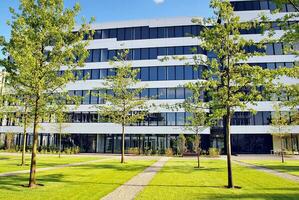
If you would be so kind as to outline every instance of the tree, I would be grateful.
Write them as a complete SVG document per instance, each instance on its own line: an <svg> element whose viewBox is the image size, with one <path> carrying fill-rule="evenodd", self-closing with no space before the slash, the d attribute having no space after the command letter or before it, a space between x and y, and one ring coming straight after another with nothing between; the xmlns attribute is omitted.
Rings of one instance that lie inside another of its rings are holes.
<svg viewBox="0 0 299 200"><path fill-rule="evenodd" d="M183 156L183 155L186 151L186 139L184 135L185 134L180 134L177 139L177 152L178 154Z"/></svg>
<svg viewBox="0 0 299 200"><path fill-rule="evenodd" d="M277 104L273 106L275 110L274 115L272 115L271 124L271 134L274 136L278 137L280 140L280 146L281 162L284 163L284 153L283 140L288 137L290 136L289 117L288 115L281 112L281 106L278 105L280 104Z"/></svg>
<svg viewBox="0 0 299 200"><path fill-rule="evenodd" d="M24 119L22 119L23 125L23 138L22 153L22 157L21 166L23 166L27 163L25 161L25 157L27 142L27 130L29 118L28 109L28 105L25 103L28 102L28 98L25 98L23 103L24 105L24 110L22 118Z"/></svg>
<svg viewBox="0 0 299 200"><path fill-rule="evenodd" d="M102 117L106 117L113 123L121 125L122 140L121 151L121 163L124 163L125 141L125 126L132 124L144 119L146 113L146 101L143 99L139 99L139 95L144 88L142 87L137 87L137 84L141 81L136 78L139 70L133 68L131 63L127 61L128 50L124 50L117 53L119 54L115 57L113 61L110 61L110 65L115 68L115 76L111 76L107 77L101 89L110 89L112 93L100 93L99 95L106 103L102 105L97 106L99 113Z"/></svg>
<svg viewBox="0 0 299 200"><path fill-rule="evenodd" d="M28 107L33 123L33 142L31 160L29 183L29 187L33 187L37 186L36 177L37 147L38 143L39 124L41 123L41 119L46 117L57 109L59 100L57 93L64 96L68 93L61 92L67 83L74 80L73 70L80 66L82 66L88 54L86 47L88 43L82 41L85 32L87 33L88 26L84 23L80 29L75 33L75 17L81 9L77 3L73 8L64 8L63 0L20 0L19 13L12 8L10 8L12 16L12 22L8 24L11 26L11 40L7 42L1 38L1 46L3 46L3 52L7 58L1 62L9 73L8 80L9 85L17 96L29 96ZM64 74L57 76L61 66L65 66Z"/></svg>
<svg viewBox="0 0 299 200"><path fill-rule="evenodd" d="M229 1L216 0L212 0L210 6L214 12L214 17L202 20L194 19L193 21L203 25L204 29L198 37L201 41L200 46L207 51L212 52L216 57L205 60L198 56L194 56L195 63L203 63L208 67L203 73L203 77L204 81L199 82L199 88L202 89L209 99L206 106L210 109L209 120L219 120L223 119L225 133L226 143L228 183L228 188L234 188L231 161L231 119L236 109L248 110L248 104L254 104L263 99L261 90L259 88L262 86L266 88L272 85L273 78L271 71L258 66L252 66L244 62L253 56L261 56L264 46L264 40L257 42L241 37L240 30L245 29L255 28L257 24L255 21L247 22L240 22L240 18L234 14L233 9ZM247 47L255 47L257 50L250 52Z"/></svg>
<svg viewBox="0 0 299 200"><path fill-rule="evenodd" d="M197 154L197 167L200 168L200 145L201 141L200 134L203 131L207 128L208 123L205 110L207 110L203 102L202 91L200 88L200 86L199 82L193 83L189 82L191 83L186 84L186 88L188 88L191 92L192 90L192 97L185 100L182 106L190 115L187 119L188 123L185 127L188 130L192 131L195 135L194 141L193 142L195 150Z"/></svg>

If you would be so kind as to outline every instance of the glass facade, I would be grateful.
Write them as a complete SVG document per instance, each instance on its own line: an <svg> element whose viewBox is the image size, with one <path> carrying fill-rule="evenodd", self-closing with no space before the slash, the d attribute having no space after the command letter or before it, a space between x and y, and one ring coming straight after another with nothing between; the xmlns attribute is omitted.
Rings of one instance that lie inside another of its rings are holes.
<svg viewBox="0 0 299 200"><path fill-rule="evenodd" d="M254 1L241 1L231 2L232 6L234 7L234 11L240 11L259 10L270 10L272 11L278 8L273 0L258 0ZM281 12L296 12L295 7L290 4L285 4L287 3L281 5L283 6L280 8L279 8Z"/></svg>

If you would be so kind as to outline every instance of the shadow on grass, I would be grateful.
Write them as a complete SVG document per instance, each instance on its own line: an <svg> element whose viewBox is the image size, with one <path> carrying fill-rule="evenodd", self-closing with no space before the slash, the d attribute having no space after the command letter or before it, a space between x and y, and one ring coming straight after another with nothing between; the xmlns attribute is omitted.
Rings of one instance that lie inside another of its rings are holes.
<svg viewBox="0 0 299 200"><path fill-rule="evenodd" d="M298 200L298 195L299 193L290 193L286 194L282 193L259 193L251 192L253 193L242 194L238 194L234 193L230 194L210 195L205 196L205 199L221 200L238 199L254 199L271 200L280 200L278 199L285 200ZM202 196L198 197L201 198L202 198Z"/></svg>

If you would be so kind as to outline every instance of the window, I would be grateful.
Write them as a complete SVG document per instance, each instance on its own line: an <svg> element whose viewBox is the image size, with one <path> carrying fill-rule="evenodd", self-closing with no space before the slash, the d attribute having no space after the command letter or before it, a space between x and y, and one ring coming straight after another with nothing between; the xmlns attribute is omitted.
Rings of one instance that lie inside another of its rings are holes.
<svg viewBox="0 0 299 200"><path fill-rule="evenodd" d="M157 113L150 113L148 116L149 126L157 126L158 124L157 117Z"/></svg>
<svg viewBox="0 0 299 200"><path fill-rule="evenodd" d="M165 47L159 47L158 50L158 56L163 56L167 55L167 48Z"/></svg>
<svg viewBox="0 0 299 200"><path fill-rule="evenodd" d="M150 39L154 39L157 38L157 28L150 28Z"/></svg>
<svg viewBox="0 0 299 200"><path fill-rule="evenodd" d="M193 67L191 66L185 66L184 69L184 80L192 80L193 78Z"/></svg>
<svg viewBox="0 0 299 200"><path fill-rule="evenodd" d="M125 32L123 28L119 28L118 30L117 28L117 39L120 40L124 40L125 38Z"/></svg>
<svg viewBox="0 0 299 200"><path fill-rule="evenodd" d="M105 102L105 100L101 97L99 95L98 103L100 104L104 104ZM101 94L105 94L106 92L107 91L103 89L98 91L100 95Z"/></svg>
<svg viewBox="0 0 299 200"><path fill-rule="evenodd" d="M167 37L170 38L174 37L175 36L174 31L174 27L168 27L167 30Z"/></svg>
<svg viewBox="0 0 299 200"><path fill-rule="evenodd" d="M101 69L100 72L100 79L105 79L107 76L107 69Z"/></svg>
<svg viewBox="0 0 299 200"><path fill-rule="evenodd" d="M175 37L183 37L184 36L183 33L183 27L181 26L176 26L175 29Z"/></svg>
<svg viewBox="0 0 299 200"><path fill-rule="evenodd" d="M175 48L173 47L168 47L167 50L167 55L175 55Z"/></svg>
<svg viewBox="0 0 299 200"><path fill-rule="evenodd" d="M108 76L115 76L116 72L114 68L110 68L109 70L108 68Z"/></svg>
<svg viewBox="0 0 299 200"><path fill-rule="evenodd" d="M202 67L204 66L200 66L196 67L193 67L194 75L194 79L201 79L202 77L201 78L202 71Z"/></svg>
<svg viewBox="0 0 299 200"><path fill-rule="evenodd" d="M158 68L156 67L149 67L150 72L149 73L150 78L149 79L150 81L154 81L158 80Z"/></svg>
<svg viewBox="0 0 299 200"><path fill-rule="evenodd" d="M175 47L175 55L183 55L184 54L183 51L183 47Z"/></svg>
<svg viewBox="0 0 299 200"><path fill-rule="evenodd" d="M132 28L126 28L125 31L125 40L132 40L133 39L132 34Z"/></svg>
<svg viewBox="0 0 299 200"><path fill-rule="evenodd" d="M141 97L143 99L147 99L149 95L147 94L149 94L149 90L147 89L143 89L141 92L140 98Z"/></svg>
<svg viewBox="0 0 299 200"><path fill-rule="evenodd" d="M188 37L192 36L191 33L192 35L191 30L191 26L185 26L183 27L184 37Z"/></svg>
<svg viewBox="0 0 299 200"><path fill-rule="evenodd" d="M173 88L168 88L167 91L167 99L175 99L175 90L177 89Z"/></svg>
<svg viewBox="0 0 299 200"><path fill-rule="evenodd" d="M185 124L185 116L183 112L180 112L176 113L176 125L177 125L181 126Z"/></svg>
<svg viewBox="0 0 299 200"><path fill-rule="evenodd" d="M274 46L275 55L283 55L283 47L282 43L275 43Z"/></svg>
<svg viewBox="0 0 299 200"><path fill-rule="evenodd" d="M166 113L157 113L157 118L159 127L160 126L165 126L166 124Z"/></svg>
<svg viewBox="0 0 299 200"><path fill-rule="evenodd" d="M166 99L167 97L167 92L166 88L159 88L158 91L158 99Z"/></svg>
<svg viewBox="0 0 299 200"><path fill-rule="evenodd" d="M141 39L141 27L135 27L134 30L134 35L133 39L135 39L136 40Z"/></svg>
<svg viewBox="0 0 299 200"><path fill-rule="evenodd" d="M92 62L100 62L101 55L99 54L101 53L100 50L101 49L94 49L93 52L92 58Z"/></svg>
<svg viewBox="0 0 299 200"><path fill-rule="evenodd" d="M83 70L78 70L76 75L78 80L83 80Z"/></svg>
<svg viewBox="0 0 299 200"><path fill-rule="evenodd" d="M149 69L146 67L142 67L140 71L141 75L141 80L144 81L148 81L149 79L149 71L148 73Z"/></svg>
<svg viewBox="0 0 299 200"><path fill-rule="evenodd" d="M165 76L167 75L166 72L166 67L160 66L162 67L158 67L158 80L166 80L167 77Z"/></svg>
<svg viewBox="0 0 299 200"><path fill-rule="evenodd" d="M86 105L89 104L90 100L90 95L89 91L85 90L84 90L82 95L83 99L82 100L82 104Z"/></svg>
<svg viewBox="0 0 299 200"><path fill-rule="evenodd" d="M141 30L142 31L141 34L142 32L141 37L143 39L149 39L149 27L142 27Z"/></svg>
<svg viewBox="0 0 299 200"><path fill-rule="evenodd" d="M114 60L114 58L116 55L116 51L114 50L109 50L108 53L108 59L110 60Z"/></svg>
<svg viewBox="0 0 299 200"><path fill-rule="evenodd" d="M267 44L266 47L266 54L269 55L274 55L273 44Z"/></svg>
<svg viewBox="0 0 299 200"><path fill-rule="evenodd" d="M149 58L149 49L148 48L144 48L142 49L141 50L141 60L144 60Z"/></svg>
<svg viewBox="0 0 299 200"><path fill-rule="evenodd" d="M157 59L157 48L150 48L149 51L150 55L149 53L149 59Z"/></svg>
<svg viewBox="0 0 299 200"><path fill-rule="evenodd" d="M174 126L175 124L175 120L176 122L175 117L175 113L167 113L167 125L170 126Z"/></svg>
<svg viewBox="0 0 299 200"><path fill-rule="evenodd" d="M106 29L102 30L102 39L106 39L109 38L109 29Z"/></svg>
<svg viewBox="0 0 299 200"><path fill-rule="evenodd" d="M108 50L106 49L102 49L101 52L101 60L102 62L106 62L108 57Z"/></svg>
<svg viewBox="0 0 299 200"><path fill-rule="evenodd" d="M110 29L109 34L109 38L117 38L117 29Z"/></svg>
<svg viewBox="0 0 299 200"><path fill-rule="evenodd" d="M91 69L86 69L88 70L83 70L83 78L88 79L86 80L91 79Z"/></svg>
<svg viewBox="0 0 299 200"><path fill-rule="evenodd" d="M262 0L261 2L260 0L260 9L263 10L268 10L268 2L266 0Z"/></svg>
<svg viewBox="0 0 299 200"><path fill-rule="evenodd" d="M165 28L163 27L159 27L158 30L158 38L165 38Z"/></svg>
<svg viewBox="0 0 299 200"><path fill-rule="evenodd" d="M98 97L99 91L97 90L92 90L91 92L90 103L93 104L98 104Z"/></svg>
<svg viewBox="0 0 299 200"><path fill-rule="evenodd" d="M150 88L149 91L149 98L152 99L157 99L158 97L158 93L157 88Z"/></svg>
<svg viewBox="0 0 299 200"><path fill-rule="evenodd" d="M96 39L101 39L101 30L96 30L94 33L93 38Z"/></svg>
<svg viewBox="0 0 299 200"><path fill-rule="evenodd" d="M94 79L99 79L100 77L100 70L98 69L94 69L93 68L92 73L91 79L96 80Z"/></svg>
<svg viewBox="0 0 299 200"><path fill-rule="evenodd" d="M190 90L186 88L185 91L185 98L188 99L192 98L193 94L194 93Z"/></svg>
<svg viewBox="0 0 299 200"><path fill-rule="evenodd" d="M184 99L184 88L176 88L176 99Z"/></svg>
<svg viewBox="0 0 299 200"><path fill-rule="evenodd" d="M175 67L171 66L173 67L167 67L167 80L175 80Z"/></svg>
<svg viewBox="0 0 299 200"><path fill-rule="evenodd" d="M176 79L174 80L183 80L184 78L184 67L182 66L177 66L176 69Z"/></svg>
<svg viewBox="0 0 299 200"><path fill-rule="evenodd" d="M88 51L89 55L87 56L89 57L87 57L85 62L92 62L92 49L91 49L89 50Z"/></svg>
<svg viewBox="0 0 299 200"><path fill-rule="evenodd" d="M133 60L140 60L141 58L141 56L140 49L133 49Z"/></svg>

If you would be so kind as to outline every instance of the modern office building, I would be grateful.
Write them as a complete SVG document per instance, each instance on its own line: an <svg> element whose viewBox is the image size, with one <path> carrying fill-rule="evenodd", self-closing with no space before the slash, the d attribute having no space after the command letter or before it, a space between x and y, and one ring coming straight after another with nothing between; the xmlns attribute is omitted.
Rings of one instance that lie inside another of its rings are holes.
<svg viewBox="0 0 299 200"><path fill-rule="evenodd" d="M198 39L191 36L198 35L202 27L191 22L192 17L183 17L168 19L142 20L96 24L91 26L95 33L88 46L90 54L84 67L76 72L78 79L75 83L71 83L66 86L70 94L84 97L79 107L68 114L69 122L63 124L63 132L69 134L64 141L65 145L79 145L82 152L120 153L121 144L121 130L120 126L108 122L97 114L95 105L104 103L103 100L90 93L109 92L109 90L96 90L103 82L105 77L115 73L108 61L114 57L117 51L125 48L130 50L128 57L133 66L140 69L139 78L146 89L140 94L140 98L147 98L149 102L157 105L166 104L173 104L182 102L192 94L188 89L184 88L184 83L197 81L201 79L202 71L205 67L194 68L192 58L196 53L208 59L212 54L203 50ZM158 106L158 108L152 108L149 115L143 121L126 127L126 137L125 144L126 148L137 147L144 151L148 149L160 151L173 146L178 135L182 133L189 135L193 133L184 128L188 114L182 109L174 111ZM254 106L257 111L256 116L249 112L239 111L234 114L232 121L232 153L268 153L272 150L278 148L277 139L270 134L270 128L271 114L274 110L272 106L274 102L280 99L272 99L268 101L258 102L257 106ZM252 58L247 62L267 68L275 68L279 66L293 67L296 58L292 55L284 55L282 43L267 45L266 56ZM236 13L244 21L257 17L262 10L269 14L274 7L271 1L250 1L236 0L232 2ZM224 149L224 133L222 127L212 127L204 130L201 135L201 147L206 150L210 147ZM40 133L40 145L48 145L57 144L57 124L44 119ZM11 132L17 133L16 143L21 145L23 128L17 125L13 120L5 119L0 129L0 133ZM299 151L299 126L292 127L292 135L284 142L288 149ZM246 37L258 40L262 37L258 30L241 31ZM171 59L161 62L162 58L169 56L170 58L175 55L184 56L186 60L177 60ZM293 8L289 5L284 8L283 12L294 12ZM273 23L279 36L282 31ZM61 67L62 74L65 67ZM87 80L82 79L87 75ZM289 111L286 107L285 112Z"/></svg>

